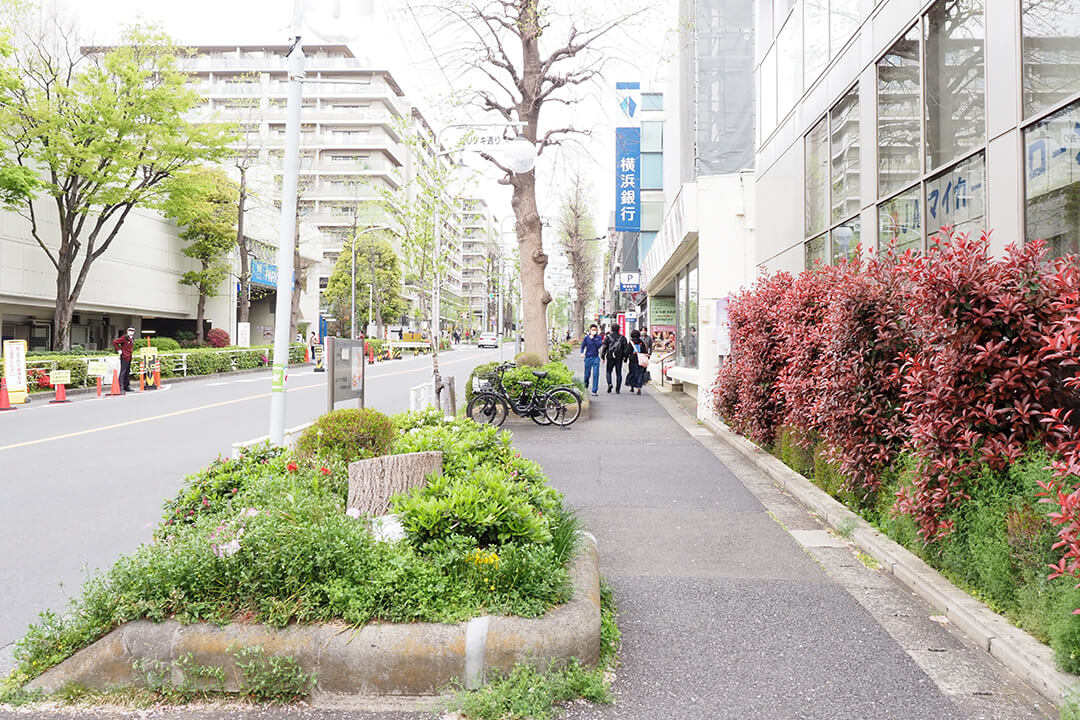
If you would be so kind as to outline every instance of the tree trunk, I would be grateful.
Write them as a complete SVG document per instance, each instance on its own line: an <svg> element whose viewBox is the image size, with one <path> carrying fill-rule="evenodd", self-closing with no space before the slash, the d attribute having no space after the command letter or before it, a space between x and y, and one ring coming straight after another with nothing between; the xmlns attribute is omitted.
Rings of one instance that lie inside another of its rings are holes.
<svg viewBox="0 0 1080 720"><path fill-rule="evenodd" d="M200 285L200 292L197 307L197 313L196 324L197 322L196 338L197 342L202 343L204 339L204 328L205 312L206 294L202 291L202 287Z"/></svg>
<svg viewBox="0 0 1080 720"><path fill-rule="evenodd" d="M528 173L514 175L512 182L513 187L512 204L515 213L520 255L521 292L524 330L524 351L537 354L545 364L548 358L546 310L552 299L544 284L544 273L549 258L543 250L541 221L537 209L535 190L535 170Z"/></svg>
<svg viewBox="0 0 1080 720"><path fill-rule="evenodd" d="M246 199L246 167L240 167L240 180L238 202L237 231L237 244L239 251L241 264L240 283L240 296L238 318L238 322L248 322L250 310L250 261L248 248L244 236L244 218Z"/></svg>
<svg viewBox="0 0 1080 720"><path fill-rule="evenodd" d="M54 308L53 335L51 346L53 350L70 350L70 326L75 305L70 300L71 276L71 266L62 263L57 271L56 286L56 299Z"/></svg>

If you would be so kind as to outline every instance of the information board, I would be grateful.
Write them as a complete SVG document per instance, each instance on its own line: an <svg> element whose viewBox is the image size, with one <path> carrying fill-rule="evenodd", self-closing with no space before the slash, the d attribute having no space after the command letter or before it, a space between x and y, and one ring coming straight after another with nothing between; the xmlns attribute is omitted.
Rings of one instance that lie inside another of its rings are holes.
<svg viewBox="0 0 1080 720"><path fill-rule="evenodd" d="M3 341L4 374L11 404L20 404L27 401L26 358L27 344L25 340L7 340Z"/></svg>
<svg viewBox="0 0 1080 720"><path fill-rule="evenodd" d="M333 410L336 402L357 398L359 408L364 406L365 369L364 342L333 337L327 337L326 352L324 361L327 373L328 401L328 411Z"/></svg>
<svg viewBox="0 0 1080 720"><path fill-rule="evenodd" d="M50 374L50 383L53 385L69 385L71 381L71 374L70 370L53 370Z"/></svg>

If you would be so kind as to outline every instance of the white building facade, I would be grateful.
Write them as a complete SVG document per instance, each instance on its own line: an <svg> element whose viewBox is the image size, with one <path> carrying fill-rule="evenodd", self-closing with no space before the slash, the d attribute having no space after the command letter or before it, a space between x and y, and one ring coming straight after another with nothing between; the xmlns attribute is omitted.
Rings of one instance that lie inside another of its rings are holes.
<svg viewBox="0 0 1080 720"><path fill-rule="evenodd" d="M796 270L856 253L857 248L882 250L895 240L900 249L924 250L942 226L949 225L964 233L992 229L991 248L999 255L1009 243L1046 239L1055 255L1080 250L1080 8L1068 0L757 0L758 42L755 61L759 93L758 195L762 205L757 241L757 263L768 270Z"/></svg>
<svg viewBox="0 0 1080 720"><path fill-rule="evenodd" d="M712 413L710 393L721 357L729 352L722 327L728 297L752 280L755 273L754 110L753 59L754 27L754 0L684 0L680 3L679 38L668 72L668 81L663 99L664 118L662 144L664 211L662 224L641 262L641 277L648 303L638 325L645 325L656 338L650 371L654 382L670 382L697 399L700 418Z"/></svg>

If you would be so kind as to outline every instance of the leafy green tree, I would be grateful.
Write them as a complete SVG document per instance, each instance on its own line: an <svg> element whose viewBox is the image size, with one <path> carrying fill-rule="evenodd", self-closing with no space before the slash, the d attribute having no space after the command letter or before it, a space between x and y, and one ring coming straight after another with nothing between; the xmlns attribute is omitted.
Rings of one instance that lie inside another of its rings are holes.
<svg viewBox="0 0 1080 720"><path fill-rule="evenodd" d="M193 287L199 292L196 339L202 342L206 298L215 296L222 282L228 275L227 255L234 244L238 214L239 188L221 168L196 167L177 174L168 181L168 196L161 206L165 215L174 219L183 229L179 236L189 244L183 249L184 254L200 262L202 268L184 273L179 282Z"/></svg>
<svg viewBox="0 0 1080 720"><path fill-rule="evenodd" d="M178 68L178 51L169 37L154 29L132 27L125 32L118 46L107 50L80 47L77 38L54 21L43 30L35 22L38 13L27 5L8 3L14 50L3 60L4 70L22 79L17 86L0 86L0 134L19 168L41 173L41 192L51 200L46 204L34 203L34 192L19 203L19 211L30 223L31 233L56 270L53 348L69 349L71 317L92 265L108 251L133 208L158 207L167 195L164 181L187 167L222 157L230 135L223 126L192 124L185 117L200 99ZM52 223L41 216L55 213Z"/></svg>
<svg viewBox="0 0 1080 720"><path fill-rule="evenodd" d="M329 303L334 315L342 323L351 316L352 291L350 285L352 277L352 251L355 246L356 258L356 305L359 318L366 318L370 312L376 324L376 337L382 338L384 323L396 322L405 311L406 304L401 294L402 276L397 254L388 239L373 232L361 235L345 245L335 264L323 295Z"/></svg>

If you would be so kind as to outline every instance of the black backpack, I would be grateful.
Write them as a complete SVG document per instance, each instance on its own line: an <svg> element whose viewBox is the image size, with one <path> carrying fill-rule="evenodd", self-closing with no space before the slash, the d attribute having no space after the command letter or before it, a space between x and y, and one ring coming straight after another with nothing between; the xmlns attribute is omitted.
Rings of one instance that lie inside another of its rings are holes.
<svg viewBox="0 0 1080 720"><path fill-rule="evenodd" d="M620 362L626 358L627 342L626 337L620 334L617 340L609 344L608 353L608 360L612 362ZM609 335L609 340L611 339Z"/></svg>

